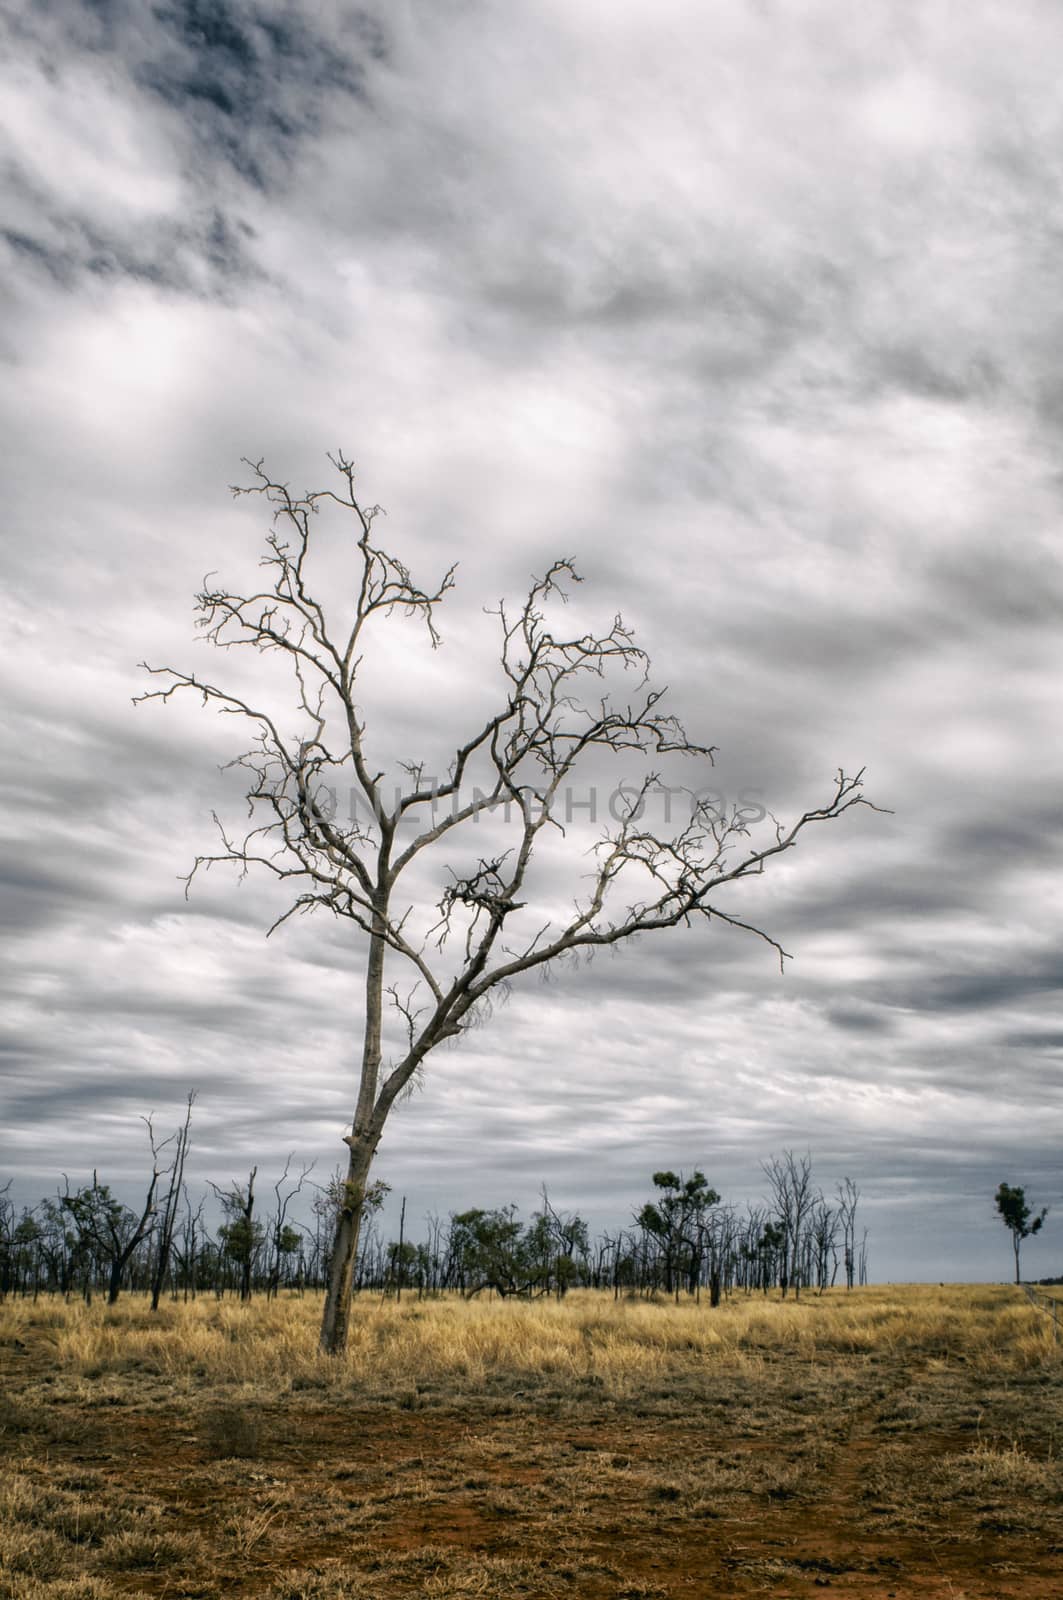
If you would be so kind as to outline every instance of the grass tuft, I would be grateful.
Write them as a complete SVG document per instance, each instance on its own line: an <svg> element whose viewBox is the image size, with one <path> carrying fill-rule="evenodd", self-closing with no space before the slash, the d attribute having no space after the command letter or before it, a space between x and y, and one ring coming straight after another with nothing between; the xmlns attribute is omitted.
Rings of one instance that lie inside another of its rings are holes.
<svg viewBox="0 0 1063 1600"><path fill-rule="evenodd" d="M257 1459L261 1453L264 1440L264 1430L261 1418L246 1406L220 1405L208 1412L201 1423L205 1451L214 1459Z"/></svg>

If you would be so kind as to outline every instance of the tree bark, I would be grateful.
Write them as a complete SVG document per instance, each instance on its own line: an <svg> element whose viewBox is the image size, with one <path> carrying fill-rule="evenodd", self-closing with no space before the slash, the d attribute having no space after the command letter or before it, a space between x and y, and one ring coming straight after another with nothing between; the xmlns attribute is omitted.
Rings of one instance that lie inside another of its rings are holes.
<svg viewBox="0 0 1063 1600"><path fill-rule="evenodd" d="M170 1170L170 1184L163 1210L162 1223L159 1232L159 1246L157 1263L151 1286L151 1311L157 1312L167 1271L171 1272L171 1286L173 1282L171 1266L173 1236L183 1178L184 1167L189 1145L191 1112L195 1099L195 1091L190 1091L187 1098L185 1121L177 1136L178 1141L173 1164Z"/></svg>
<svg viewBox="0 0 1063 1600"><path fill-rule="evenodd" d="M381 1054L385 942L381 923L371 936L366 978L366 1011L364 1046L358 1104L351 1134L345 1138L349 1151L348 1170L338 1214L330 1264L330 1272L319 1342L321 1352L332 1356L344 1354L347 1346L354 1273L367 1178L380 1136L374 1113Z"/></svg>
<svg viewBox="0 0 1063 1600"><path fill-rule="evenodd" d="M371 1134L348 1137L349 1153L348 1170L338 1217L330 1265L330 1271L319 1344L322 1354L342 1355L347 1348L353 1282L367 1178L378 1140Z"/></svg>
<svg viewBox="0 0 1063 1600"><path fill-rule="evenodd" d="M240 1303L249 1303L252 1297L252 1270L254 1250L253 1221L254 1199L254 1183L257 1172L257 1166L250 1171L245 1204L241 1212L246 1232L246 1247L241 1266Z"/></svg>

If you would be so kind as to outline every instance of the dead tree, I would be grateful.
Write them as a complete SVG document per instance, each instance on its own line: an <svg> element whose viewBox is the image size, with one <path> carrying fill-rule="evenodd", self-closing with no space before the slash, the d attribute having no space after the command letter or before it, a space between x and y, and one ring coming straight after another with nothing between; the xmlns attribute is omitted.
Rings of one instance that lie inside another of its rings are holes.
<svg viewBox="0 0 1063 1600"><path fill-rule="evenodd" d="M190 1292L194 1301L197 1295L197 1277L199 1257L205 1232L202 1215L206 1198L200 1200L193 1212L186 1185L182 1184L182 1191L185 1209L185 1218L182 1228L180 1246L174 1238L172 1245L172 1252L181 1274L184 1302L188 1301Z"/></svg>
<svg viewBox="0 0 1063 1600"><path fill-rule="evenodd" d="M16 1234L16 1218L14 1205L9 1196L12 1180L9 1179L4 1185L0 1186L0 1305L5 1302L16 1276L15 1268L16 1252L15 1238Z"/></svg>
<svg viewBox="0 0 1063 1600"><path fill-rule="evenodd" d="M558 1211L549 1200L547 1189L545 1183L541 1187L542 1210L540 1214L542 1236L551 1242L553 1259L552 1266L555 1292L558 1300L562 1299L576 1276L578 1260L587 1261L589 1250L589 1240L587 1224L578 1214Z"/></svg>
<svg viewBox="0 0 1063 1600"><path fill-rule="evenodd" d="M810 1234L817 1289L821 1295L827 1287L833 1287L838 1268L837 1238L840 1218L838 1210L827 1203L821 1194L814 1205L810 1225Z"/></svg>
<svg viewBox="0 0 1063 1600"><path fill-rule="evenodd" d="M856 1246L855 1237L857 1209L860 1196L859 1188L851 1177L847 1177L837 1185L838 1208L843 1244L843 1258L847 1290L853 1290L856 1268Z"/></svg>
<svg viewBox="0 0 1063 1600"><path fill-rule="evenodd" d="M777 1220L784 1234L781 1281L782 1293L785 1299L788 1287L793 1287L795 1298L799 1298L804 1265L807 1226L814 1208L820 1197L813 1187L811 1158L807 1155L799 1158L789 1149L780 1157L773 1156L762 1167L769 1184Z"/></svg>
<svg viewBox="0 0 1063 1600"><path fill-rule="evenodd" d="M300 1248L302 1241L302 1231L288 1222L288 1209L293 1199L301 1193L303 1185L313 1168L314 1162L302 1167L299 1177L287 1188L293 1153L289 1153L283 1173L274 1186L277 1207L268 1220L268 1235L270 1260L267 1287L267 1300L276 1297L279 1291L285 1259Z"/></svg>
<svg viewBox="0 0 1063 1600"><path fill-rule="evenodd" d="M660 766L682 758L711 763L712 748L692 741L648 681L648 660L619 616L602 633L560 629L553 611L579 579L571 559L555 560L516 610L498 605L500 679L496 709L454 746L445 775L436 779L422 759L404 761L393 795L374 761L362 707L362 667L376 624L397 613L421 620L433 648L440 643L436 613L455 580L452 566L433 587L421 588L403 563L373 541L379 507L362 504L350 461L337 455L338 487L296 496L252 462L252 485L233 492L261 494L273 509L262 587L244 595L206 582L196 601L203 637L224 650L243 646L287 661L302 728L290 737L291 708L275 712L264 676L261 701L172 667L148 667L168 684L136 699L166 699L184 689L254 727L253 747L236 759L247 770L251 823L239 836L219 822L220 850L197 859L190 873L215 862L260 866L297 891L283 916L319 907L348 920L365 938L361 1064L321 1333L321 1349L336 1354L345 1348L364 1189L388 1115L437 1046L460 1035L498 989L528 971L640 935L701 921L754 933L785 955L775 938L737 917L722 894L792 849L805 829L863 804L861 777L838 772L828 799L754 845L744 817L693 797L677 822L656 832L645 816L664 786ZM532 882L546 840L564 838L575 778L595 775L596 758L619 755L648 764L588 856L578 844L570 868L573 897L563 911ZM349 521L349 583L328 585L351 597L347 615L336 615L313 571L323 511L337 508ZM338 808L337 793L346 784L352 804Z"/></svg>
<svg viewBox="0 0 1063 1600"><path fill-rule="evenodd" d="M92 1183L71 1194L68 1181L59 1205L72 1219L77 1229L86 1268L86 1300L90 1299L92 1263L105 1263L108 1270L108 1305L114 1305L119 1298L123 1276L136 1251L151 1229L156 1215L158 1185L164 1170L160 1164L162 1153L174 1139L174 1134L160 1144L156 1142L151 1116L144 1116L152 1157L152 1169L140 1217L112 1195L109 1186L101 1184L94 1169Z"/></svg>
<svg viewBox="0 0 1063 1600"><path fill-rule="evenodd" d="M171 1265L174 1232L183 1184L184 1169L189 1147L191 1117L196 1091L190 1091L187 1098L185 1121L178 1131L174 1158L168 1173L169 1184L162 1206L158 1226L157 1254L151 1285L151 1311L157 1311L166 1277Z"/></svg>

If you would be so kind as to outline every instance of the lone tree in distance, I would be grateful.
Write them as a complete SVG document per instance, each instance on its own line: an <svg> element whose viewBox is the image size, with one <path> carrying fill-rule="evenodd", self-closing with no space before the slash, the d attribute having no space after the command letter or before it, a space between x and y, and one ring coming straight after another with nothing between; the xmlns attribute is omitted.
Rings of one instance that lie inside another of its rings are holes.
<svg viewBox="0 0 1063 1600"><path fill-rule="evenodd" d="M374 542L374 524L381 508L361 502L351 461L334 456L339 485L296 497L258 463L246 462L255 480L233 494L259 494L273 507L262 588L245 595L206 585L196 598L197 624L208 641L224 650L243 646L287 660L302 730L291 738L273 711L194 674L167 667L145 667L168 685L135 698L160 700L187 689L254 728L253 746L236 759L248 774L249 827L236 837L218 820L220 852L197 858L188 877L216 861L259 866L299 890L274 927L294 912L323 907L364 934L364 1013L360 1076L337 1219L320 1340L322 1351L338 1354L346 1347L358 1235L369 1171L389 1113L435 1047L461 1034L496 989L535 967L701 918L752 932L785 955L779 942L716 903L717 891L762 872L769 861L793 848L804 828L863 804L862 777L838 772L829 798L754 848L740 812L726 815L691 796L688 815L657 833L645 823L648 804L661 786L659 771L647 770L587 855L579 845L568 869L573 893L565 911L533 906L532 864L566 829L556 810L575 774L598 755L712 759L712 748L694 743L648 682L648 660L619 616L600 634L557 631L549 613L579 579L571 558L558 559L534 582L519 609L497 606L500 675L497 708L453 752L445 778L431 778L424 761L405 760L392 798L373 760L360 699L362 665L377 626L397 613L422 621L433 649L440 644L436 613L455 580L452 566L432 588L420 588L403 562ZM320 535L319 511L334 508L350 519L351 609L339 618L309 570ZM342 782L351 786L350 819L342 818L333 800ZM626 673L632 697L617 699L613 682ZM426 868L435 868L434 889L425 890Z"/></svg>
<svg viewBox="0 0 1063 1600"><path fill-rule="evenodd" d="M1024 1188L1001 1182L995 1196L996 1207L1005 1225L1011 1233L1015 1264L1015 1284L1021 1283L1020 1266L1020 1253L1022 1242L1027 1238L1040 1232L1048 1212L1047 1206L1034 1216L1026 1201Z"/></svg>

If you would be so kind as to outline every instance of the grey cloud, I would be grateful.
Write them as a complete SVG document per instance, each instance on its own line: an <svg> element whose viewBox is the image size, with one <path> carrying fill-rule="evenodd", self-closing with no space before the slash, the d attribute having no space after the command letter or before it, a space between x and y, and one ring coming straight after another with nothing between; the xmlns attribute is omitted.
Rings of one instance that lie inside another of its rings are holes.
<svg viewBox="0 0 1063 1600"><path fill-rule="evenodd" d="M58 873L23 862L0 862L0 919L10 930L25 931L41 927L70 913L72 901L87 897L90 891L87 885L80 895L73 891L70 882Z"/></svg>
<svg viewBox="0 0 1063 1600"><path fill-rule="evenodd" d="M57 281L60 286L69 290L81 273L103 278L120 277L163 288L199 294L204 291L203 274L193 269L197 263L205 266L209 274L208 286L214 293L224 293L229 278L254 276L258 270L247 251L247 237L253 232L247 224L233 223L217 209L194 221L169 224L153 228L133 241L96 232L76 220L58 216L49 217L44 206L36 214L34 234L7 227L0 235L12 251Z"/></svg>
<svg viewBox="0 0 1063 1600"><path fill-rule="evenodd" d="M365 92L365 69L350 49L343 53L333 49L315 26L317 19L309 9L296 18L277 7L185 0L155 9L160 31L151 57L134 63L133 78L178 111L198 142L215 158L220 152L242 176L259 188L269 188L289 159L290 146L316 132L320 125L319 103L335 90L357 95ZM383 30L368 17L356 17L347 37L348 45L360 44L369 58L381 59L384 49Z"/></svg>
<svg viewBox="0 0 1063 1600"><path fill-rule="evenodd" d="M874 352L870 362L878 380L930 399L961 403L970 400L983 400L992 396L1001 383L1001 375L991 356L961 351L950 361L936 358L919 345L899 345Z"/></svg>
<svg viewBox="0 0 1063 1600"><path fill-rule="evenodd" d="M968 859L978 860L979 871L1000 872L1035 863L1056 854L1063 845L1063 799L1054 792L1054 785L1043 797L1039 792L1042 784L1035 772L1005 790L1001 805L978 814L981 797L977 791L967 802L972 814L945 826L939 834L938 845L941 857L961 864Z"/></svg>
<svg viewBox="0 0 1063 1600"><path fill-rule="evenodd" d="M1009 972L988 971L933 979L927 985L921 997L917 994L911 997L918 1003L920 997L926 1009L961 1012L976 1010L988 1010L1041 996L1063 993L1063 961L1055 960L1041 966L1041 970Z"/></svg>
<svg viewBox="0 0 1063 1600"><path fill-rule="evenodd" d="M382 58L385 49L382 28L367 14L349 17L342 50L331 44L312 6L294 17L289 7L190 0L149 8L123 3L93 5L70 2L10 18L15 43L47 81L63 84L67 74L94 81L100 94L117 98L131 116L146 120L152 101L163 104L171 120L159 130L186 191L167 208L139 216L92 214L92 197L49 192L47 184L31 175L35 135L28 129L24 149L31 165L15 156L8 178L10 224L1 233L16 261L45 272L69 290L81 275L132 280L181 293L228 295L234 282L262 276L254 252L255 227L240 210L240 181L252 195L289 182L298 150L319 131L334 98L364 93L368 66Z"/></svg>
<svg viewBox="0 0 1063 1600"><path fill-rule="evenodd" d="M999 1042L1007 1048L1024 1051L1030 1050L1055 1052L1063 1049L1063 1030L1055 1029L1030 1029L1005 1032L1000 1035Z"/></svg>
<svg viewBox="0 0 1063 1600"><path fill-rule="evenodd" d="M836 1005L827 1007L825 1013L827 1019L834 1026L855 1034L889 1034L895 1031L895 1022L888 1014L865 1007Z"/></svg>
<svg viewBox="0 0 1063 1600"><path fill-rule="evenodd" d="M29 1087L15 1092L7 1102L7 1113L14 1121L47 1122L54 1118L66 1122L72 1122L81 1117L113 1113L116 1109L133 1120L137 1113L131 1109L145 1102L146 1097L134 1089L126 1073L95 1072L77 1082L39 1088ZM224 1092L224 1085L218 1084L219 1091Z"/></svg>
<svg viewBox="0 0 1063 1600"><path fill-rule="evenodd" d="M560 550L577 550L589 581L572 614L624 610L693 731L722 746L712 777L726 799L751 785L782 818L825 797L835 765L868 763L870 795L897 815L852 814L719 902L777 935L796 957L783 978L765 946L722 928L693 929L517 987L483 1028L428 1063L424 1091L389 1124L380 1168L415 1209L535 1197L539 1180L612 1226L629 1215L655 1165L701 1165L735 1199L758 1197L758 1161L772 1149L811 1147L820 1183L852 1170L867 1192L875 1268L933 1272L961 1237L966 1274L998 1272L991 1189L1007 1173L1049 1187L1059 1138L1059 684L1055 347L1060 209L1045 153L1058 145L1058 26L1039 5L974 6L960 40L937 2L899 33L826 0L799 16L670 0L652 23L625 17L604 33L594 11L260 4L23 6L12 17L22 180L8 184L8 391L10 578L3 623L20 674L4 683L12 945L4 995L7 1075L21 1093L10 1144L21 1183L85 1162L63 1117L70 1104L100 1161L137 1174L137 1115L200 1087L200 1175L304 1153L331 1167L351 1101L359 1017L358 946L343 925L303 918L265 942L281 891L211 872L185 902L178 876L212 842L210 810L239 819L239 775L216 770L241 744L233 725L177 707L129 709L140 657L197 664L187 602L205 570L254 575L264 508L226 500L242 455L263 455L284 477L322 483L325 447L349 447L415 571L463 562L442 651L425 664L397 628L368 702L381 762L417 752L436 762L488 696L477 612ZM914 1265L904 1255L909 1208L933 1195L936 1213ZM210 661L247 684L255 662ZM540 882L557 895L565 870L550 860Z"/></svg>
<svg viewBox="0 0 1063 1600"><path fill-rule="evenodd" d="M1058 550L1037 540L1003 545L996 540L992 546L973 546L929 562L927 576L940 595L943 630L963 628L983 639L989 629L993 634L1006 633L1018 628L1056 627L1063 602L1063 565Z"/></svg>

